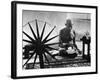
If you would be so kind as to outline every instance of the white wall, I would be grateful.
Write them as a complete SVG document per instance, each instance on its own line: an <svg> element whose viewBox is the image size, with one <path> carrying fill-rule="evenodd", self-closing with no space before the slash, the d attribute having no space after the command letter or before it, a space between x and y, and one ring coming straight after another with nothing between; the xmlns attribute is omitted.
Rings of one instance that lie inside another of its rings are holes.
<svg viewBox="0 0 100 80"><path fill-rule="evenodd" d="M11 0L1 0L0 5L0 38L1 36L0 41L0 80L11 80L10 76L11 66L10 67L11 63L11 10L10 12L11 8ZM36 2L36 1L38 2L42 2L57 3L71 4L75 4L90 5L95 5L99 6L99 15L100 13L100 0L30 0ZM62 80L100 80L100 74L93 74L91 75L84 75L70 76L54 77L42 78L42 80L57 80L55 79ZM34 80L41 80L41 78L34 78ZM99 51L100 53L100 49L98 52L98 57L100 57ZM25 79L28 80L32 80L33 78L31 79ZM98 16L98 17L100 21L100 16ZM97 32L100 34L100 31ZM100 41L100 36L99 39L98 41ZM100 67L100 64L97 65ZM27 0L23 0L21 1L25 1ZM98 61L100 61L100 58L99 59ZM98 30L100 30L99 27ZM100 42L97 43L100 44ZM99 25L98 28L100 25L100 23ZM100 48L100 45L99 46Z"/></svg>

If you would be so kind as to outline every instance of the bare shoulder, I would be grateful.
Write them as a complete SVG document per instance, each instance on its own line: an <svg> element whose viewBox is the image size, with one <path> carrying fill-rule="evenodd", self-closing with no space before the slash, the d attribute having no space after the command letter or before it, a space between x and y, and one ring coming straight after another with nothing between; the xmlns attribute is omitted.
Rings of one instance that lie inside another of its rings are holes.
<svg viewBox="0 0 100 80"><path fill-rule="evenodd" d="M67 29L65 28L64 28L59 31L63 31Z"/></svg>

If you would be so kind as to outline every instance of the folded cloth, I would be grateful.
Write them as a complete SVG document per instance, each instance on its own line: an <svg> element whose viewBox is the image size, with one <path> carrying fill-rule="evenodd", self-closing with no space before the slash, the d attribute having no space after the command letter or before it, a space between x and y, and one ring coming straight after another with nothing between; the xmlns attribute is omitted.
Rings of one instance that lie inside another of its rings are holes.
<svg viewBox="0 0 100 80"><path fill-rule="evenodd" d="M76 50L74 49L71 48L73 47L69 47L68 50L65 51L69 54L77 53L76 52Z"/></svg>

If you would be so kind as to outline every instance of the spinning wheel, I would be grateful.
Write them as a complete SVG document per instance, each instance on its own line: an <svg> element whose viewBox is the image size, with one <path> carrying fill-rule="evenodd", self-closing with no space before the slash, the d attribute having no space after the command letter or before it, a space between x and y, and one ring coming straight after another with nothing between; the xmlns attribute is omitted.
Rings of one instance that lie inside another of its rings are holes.
<svg viewBox="0 0 100 80"><path fill-rule="evenodd" d="M43 38L45 30L47 24L45 21L41 32L41 35L39 29L40 26L38 24L39 21L35 20L35 23L34 28L36 25L36 33L35 31L30 23L32 22L28 22L28 25L27 23L29 30L30 28L31 34L32 32L33 37L30 36L28 32L23 31L23 35L27 37L29 39L23 39L23 42L25 42L31 45L28 45L30 46L24 45L27 46L27 50L25 47L22 49L25 49L27 54L29 55L30 53L28 52L33 51L29 57L28 57L26 61L23 65L24 68L26 64L27 65L30 60L30 58L31 60L34 55L34 58L33 61L34 59L33 66L34 67L36 63L36 59L39 58L39 60L40 68L44 68L44 57L48 64L50 63L48 57L47 59L47 55L52 56L50 57L56 60L58 60L48 51L51 50L58 50L52 47L51 46L51 45L55 45L60 43L46 43L58 37L58 35L52 37L48 39L48 38L54 30L56 27L55 25L50 32Z"/></svg>

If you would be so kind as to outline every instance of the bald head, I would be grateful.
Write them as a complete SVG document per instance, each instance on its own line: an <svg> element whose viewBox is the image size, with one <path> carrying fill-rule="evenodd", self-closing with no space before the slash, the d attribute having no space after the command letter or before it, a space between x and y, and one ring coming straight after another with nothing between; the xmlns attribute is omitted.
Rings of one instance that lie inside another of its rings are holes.
<svg viewBox="0 0 100 80"><path fill-rule="evenodd" d="M72 28L72 24L71 19L67 19L65 25L67 28Z"/></svg>

